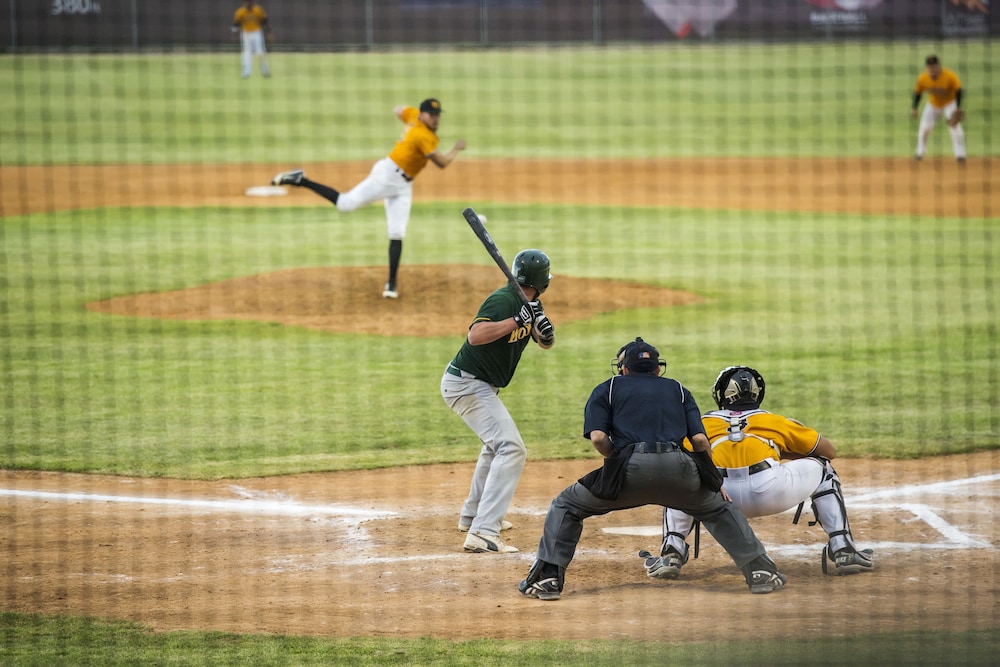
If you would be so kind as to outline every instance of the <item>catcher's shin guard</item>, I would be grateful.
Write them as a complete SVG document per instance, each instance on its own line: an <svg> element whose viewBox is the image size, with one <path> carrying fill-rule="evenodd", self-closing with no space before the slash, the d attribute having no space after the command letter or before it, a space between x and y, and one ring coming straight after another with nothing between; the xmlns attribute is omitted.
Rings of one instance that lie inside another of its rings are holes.
<svg viewBox="0 0 1000 667"><path fill-rule="evenodd" d="M812 509L817 521L828 535L830 553L836 553L844 549L856 550L848 520L846 508L841 489L841 485L839 477L828 461L824 459L824 473L823 480L811 497Z"/></svg>

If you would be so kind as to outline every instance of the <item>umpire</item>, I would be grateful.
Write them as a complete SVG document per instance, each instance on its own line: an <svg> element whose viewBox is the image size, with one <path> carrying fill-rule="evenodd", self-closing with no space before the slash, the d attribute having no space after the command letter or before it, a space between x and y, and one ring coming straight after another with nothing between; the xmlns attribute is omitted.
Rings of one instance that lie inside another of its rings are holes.
<svg viewBox="0 0 1000 667"><path fill-rule="evenodd" d="M659 352L640 337L619 349L621 373L595 387L585 407L583 434L605 458L604 466L563 490L553 501L547 513L534 564L518 588L523 595L544 600L558 600L563 589L565 571L574 556L586 517L653 504L680 509L701 521L712 536L726 550L743 573L751 593L769 593L783 587L786 582L751 529L744 515L720 493L722 478L711 462L710 446L703 427L698 406L689 391L674 379L661 376ZM694 446L694 456L680 446L686 436Z"/></svg>

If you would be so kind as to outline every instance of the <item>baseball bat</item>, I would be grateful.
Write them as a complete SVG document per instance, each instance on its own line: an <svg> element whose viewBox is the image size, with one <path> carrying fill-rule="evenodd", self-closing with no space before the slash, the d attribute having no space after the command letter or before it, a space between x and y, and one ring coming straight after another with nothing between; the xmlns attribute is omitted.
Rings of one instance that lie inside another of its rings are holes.
<svg viewBox="0 0 1000 667"><path fill-rule="evenodd" d="M467 222L495 262L504 274L510 283L514 285L523 303L527 304L530 302L499 250L477 213L470 207L463 210L463 215Z"/></svg>

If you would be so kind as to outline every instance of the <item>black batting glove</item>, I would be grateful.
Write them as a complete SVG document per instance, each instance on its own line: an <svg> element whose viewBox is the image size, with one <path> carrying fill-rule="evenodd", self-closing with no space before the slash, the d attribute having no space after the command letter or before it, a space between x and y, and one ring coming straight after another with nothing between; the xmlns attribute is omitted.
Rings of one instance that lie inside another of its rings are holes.
<svg viewBox="0 0 1000 667"><path fill-rule="evenodd" d="M546 315L537 315L533 325L539 337L539 342L546 345L551 344L554 340L554 326Z"/></svg>
<svg viewBox="0 0 1000 667"><path fill-rule="evenodd" d="M518 328L525 326L528 323L534 321L535 315L532 304L528 303L521 306L520 310L512 316Z"/></svg>

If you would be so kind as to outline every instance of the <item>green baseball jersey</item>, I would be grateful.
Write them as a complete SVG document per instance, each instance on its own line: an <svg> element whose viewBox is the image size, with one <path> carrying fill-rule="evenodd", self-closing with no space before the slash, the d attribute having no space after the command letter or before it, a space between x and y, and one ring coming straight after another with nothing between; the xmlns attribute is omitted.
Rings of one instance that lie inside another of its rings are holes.
<svg viewBox="0 0 1000 667"><path fill-rule="evenodd" d="M473 346L466 340L451 365L499 388L507 386L511 380L525 347L529 343L532 324L529 323L488 344ZM501 321L511 317L518 312L522 305L520 298L513 286L509 284L490 294L481 305L471 326L480 321Z"/></svg>

